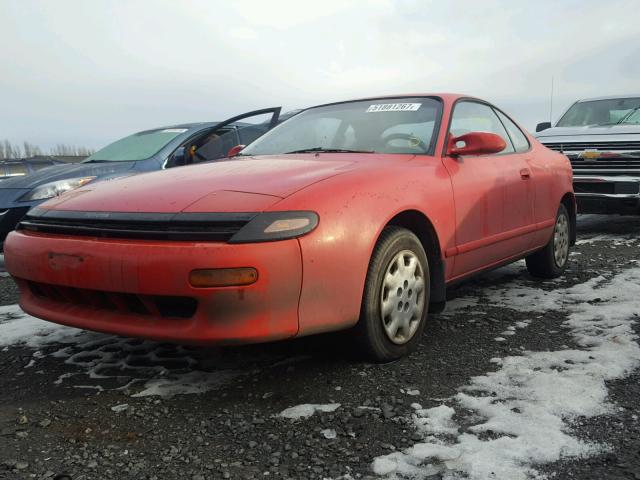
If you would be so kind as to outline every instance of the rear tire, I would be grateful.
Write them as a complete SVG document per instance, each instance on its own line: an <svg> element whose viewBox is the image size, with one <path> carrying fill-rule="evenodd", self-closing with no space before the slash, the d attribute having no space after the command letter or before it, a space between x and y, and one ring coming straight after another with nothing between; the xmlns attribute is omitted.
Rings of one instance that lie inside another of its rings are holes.
<svg viewBox="0 0 640 480"><path fill-rule="evenodd" d="M361 308L360 320L354 330L356 339L364 353L371 359L378 362L390 362L408 354L417 348L425 326L429 304L430 281L428 260L422 244L415 234L405 228L395 227L387 227L383 231L373 251L367 274Z"/></svg>
<svg viewBox="0 0 640 480"><path fill-rule="evenodd" d="M548 279L560 276L565 270L567 266L570 248L571 230L571 225L569 215L565 206L561 204L557 214L553 234L548 244L542 249L526 257L526 262L527 268L531 275L535 277Z"/></svg>

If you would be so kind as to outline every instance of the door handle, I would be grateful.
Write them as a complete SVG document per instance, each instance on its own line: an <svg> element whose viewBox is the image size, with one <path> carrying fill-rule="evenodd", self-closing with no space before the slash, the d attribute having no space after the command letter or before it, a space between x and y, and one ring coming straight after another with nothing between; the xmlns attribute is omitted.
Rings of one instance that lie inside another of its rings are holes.
<svg viewBox="0 0 640 480"><path fill-rule="evenodd" d="M525 169L521 169L520 172L521 179L525 180L530 179L531 175L531 173L529 169L527 168L523 168Z"/></svg>

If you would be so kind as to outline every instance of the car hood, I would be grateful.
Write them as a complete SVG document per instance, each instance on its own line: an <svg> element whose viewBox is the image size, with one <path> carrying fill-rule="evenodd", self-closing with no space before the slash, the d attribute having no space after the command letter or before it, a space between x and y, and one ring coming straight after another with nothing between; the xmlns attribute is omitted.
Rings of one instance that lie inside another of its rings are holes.
<svg viewBox="0 0 640 480"><path fill-rule="evenodd" d="M604 140L603 136L607 136L606 140L617 141L640 140L640 125L607 125L601 126L593 125L595 126L571 127L555 127L544 130L536 134L536 138L542 143L568 141L590 141L591 138L594 141L600 141Z"/></svg>
<svg viewBox="0 0 640 480"><path fill-rule="evenodd" d="M67 193L42 205L46 209L123 212L213 212L236 211L242 212L263 210L304 187L351 169L355 163L342 157L333 159L326 155L319 159L312 155L300 156L287 155L282 157L243 158L170 169L86 186Z"/></svg>
<svg viewBox="0 0 640 480"><path fill-rule="evenodd" d="M65 165L55 165L21 177L15 177L4 180L0 183L0 189L27 189L29 190L49 182L73 178L90 176L103 177L116 176L121 173L125 173L133 168L135 162L105 162L101 163L84 163Z"/></svg>

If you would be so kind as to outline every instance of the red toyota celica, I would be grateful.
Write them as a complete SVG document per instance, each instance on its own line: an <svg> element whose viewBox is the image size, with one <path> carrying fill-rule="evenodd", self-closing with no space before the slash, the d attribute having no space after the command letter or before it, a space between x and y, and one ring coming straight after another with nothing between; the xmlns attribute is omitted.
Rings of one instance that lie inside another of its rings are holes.
<svg viewBox="0 0 640 480"><path fill-rule="evenodd" d="M231 344L270 341L351 328L355 341L375 360L388 362L416 348L430 312L444 307L446 286L467 276L524 258L531 275L547 278L561 274L567 265L570 245L575 241L575 207L570 161L541 145L499 109L479 99L452 94L419 94L333 103L306 109L243 149L233 148L234 159L182 168L179 172L156 172L82 187L64 194L30 211L4 244L6 267L20 287L22 308L31 315L62 324L121 335L197 344Z"/></svg>

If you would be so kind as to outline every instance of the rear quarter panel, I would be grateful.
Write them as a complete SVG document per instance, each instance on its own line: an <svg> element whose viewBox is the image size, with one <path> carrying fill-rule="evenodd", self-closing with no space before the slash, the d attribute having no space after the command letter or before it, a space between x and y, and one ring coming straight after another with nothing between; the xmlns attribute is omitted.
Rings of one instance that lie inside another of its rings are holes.
<svg viewBox="0 0 640 480"><path fill-rule="evenodd" d="M550 150L534 139L530 139L532 146L530 165L534 182L534 209L535 220L538 225L544 224L548 227L539 230L534 240L536 246L544 246L549 240L555 219L562 197L568 193L573 193L572 176L572 170L571 165L567 157L561 154Z"/></svg>
<svg viewBox="0 0 640 480"><path fill-rule="evenodd" d="M423 213L432 223L438 235L442 252L454 245L455 216L451 186L448 174L439 158L423 156L395 156L383 165L367 166L364 159L362 167L315 184L272 206L272 210L312 210L319 214L320 221L315 231L299 239L303 263L303 284L299 306L300 336L351 327L358 321L365 279L370 258L378 237L387 223L397 214L407 210L415 210Z"/></svg>

